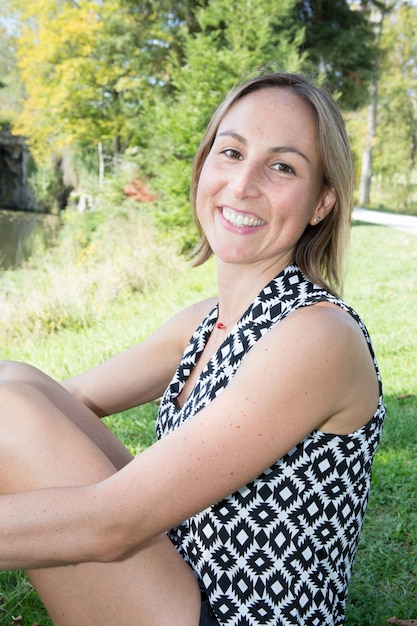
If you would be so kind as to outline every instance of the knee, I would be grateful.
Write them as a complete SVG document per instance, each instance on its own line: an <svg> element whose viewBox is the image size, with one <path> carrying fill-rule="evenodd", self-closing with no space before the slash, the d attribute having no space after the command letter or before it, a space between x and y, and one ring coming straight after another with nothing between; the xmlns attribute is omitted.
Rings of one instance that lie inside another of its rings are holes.
<svg viewBox="0 0 417 626"><path fill-rule="evenodd" d="M22 447L24 441L35 443L38 437L44 436L49 424L48 420L51 410L47 398L38 390L28 383L12 380L0 380L0 448L2 452L11 448L14 452L17 441Z"/></svg>
<svg viewBox="0 0 417 626"><path fill-rule="evenodd" d="M26 383L30 385L36 386L42 381L48 378L42 371L33 366L28 363L10 360L0 360L0 383L7 382L7 383L16 382Z"/></svg>
<svg viewBox="0 0 417 626"><path fill-rule="evenodd" d="M35 370L32 366L23 362L14 361L10 360L0 360L0 381L20 380L25 379L30 371Z"/></svg>
<svg viewBox="0 0 417 626"><path fill-rule="evenodd" d="M3 453L19 434L24 434L28 429L28 421L27 417L29 413L28 406L24 401L24 397L27 390L26 385L12 380L8 380L0 379L0 429L1 451Z"/></svg>
<svg viewBox="0 0 417 626"><path fill-rule="evenodd" d="M36 414L38 408L45 400L44 395L37 384L42 376L41 372L31 365L22 362L2 360L0 363L0 427L4 436L4 431L9 432L11 428L25 428L34 421L27 418Z"/></svg>
<svg viewBox="0 0 417 626"><path fill-rule="evenodd" d="M39 405L45 401L44 395L29 382L22 380L18 380L14 378L10 379L0 379L0 417L7 420L7 422L16 421L19 415L23 415L34 412Z"/></svg>
<svg viewBox="0 0 417 626"><path fill-rule="evenodd" d="M7 409L17 402L24 402L25 400L30 394L32 390L31 386L14 378L0 378L0 400L1 414L7 413Z"/></svg>
<svg viewBox="0 0 417 626"><path fill-rule="evenodd" d="M10 379L13 374L13 372L16 368L16 366L17 362L5 360L0 360L0 381L6 380Z"/></svg>

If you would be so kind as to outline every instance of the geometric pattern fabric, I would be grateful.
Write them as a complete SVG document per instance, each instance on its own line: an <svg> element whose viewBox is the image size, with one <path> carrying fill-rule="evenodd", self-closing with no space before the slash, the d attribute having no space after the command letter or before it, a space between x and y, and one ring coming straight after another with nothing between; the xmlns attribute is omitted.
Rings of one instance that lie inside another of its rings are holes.
<svg viewBox="0 0 417 626"><path fill-rule="evenodd" d="M193 335L185 351L178 369L161 402L157 424L157 438L162 437L178 427L212 400L226 387L249 350L262 335L296 309L323 301L332 302L347 311L361 327L372 355L380 386L380 397L377 411L367 424L352 434L340 436L315 430L252 482L169 531L168 536L197 575L202 589L207 595L213 613L221 626L338 626L343 624L348 585L369 494L372 461L380 438L385 415L380 378L368 332L358 315L346 304L319 286L313 284L292 264L264 288L227 336L215 355L210 359L185 404L180 410L174 402L205 346L218 316L217 306L212 310Z"/></svg>

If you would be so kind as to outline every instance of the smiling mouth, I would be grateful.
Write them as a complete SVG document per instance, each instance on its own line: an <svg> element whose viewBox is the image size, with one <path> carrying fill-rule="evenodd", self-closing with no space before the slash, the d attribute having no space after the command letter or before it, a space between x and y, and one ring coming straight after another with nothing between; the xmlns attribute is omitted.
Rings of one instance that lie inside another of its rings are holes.
<svg viewBox="0 0 417 626"><path fill-rule="evenodd" d="M255 218L245 214L238 213L227 207L222 207L222 214L225 219L234 226L239 227L254 227L263 225L265 222L264 220Z"/></svg>

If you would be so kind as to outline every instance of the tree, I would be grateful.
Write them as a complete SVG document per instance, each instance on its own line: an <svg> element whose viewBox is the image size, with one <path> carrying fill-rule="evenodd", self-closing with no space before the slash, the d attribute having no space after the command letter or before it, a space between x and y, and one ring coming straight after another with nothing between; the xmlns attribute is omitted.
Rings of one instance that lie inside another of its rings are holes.
<svg viewBox="0 0 417 626"><path fill-rule="evenodd" d="M18 74L16 62L16 51L17 19L6 0L0 7L0 43L2 53L0 57L0 127L10 125L16 116L19 109L19 102L23 94L23 86Z"/></svg>
<svg viewBox="0 0 417 626"><path fill-rule="evenodd" d="M372 77L369 89L369 99L367 121L367 130L366 139L363 146L359 190L359 204L364 205L369 204L371 199L371 186L373 174L374 148L378 131L377 124L379 93L378 95L380 75L385 56L387 52L381 45L381 39L387 17L395 13L397 6L406 5L402 1L390 0L368 0L365 4L371 8L371 20L374 24L375 39L378 49L378 65Z"/></svg>
<svg viewBox="0 0 417 626"><path fill-rule="evenodd" d="M376 51L374 33L369 17L369 10L366 3L353 3L346 0L304 0L297 2L297 14L296 18L305 28L305 39L302 45L308 56L307 68L323 77L332 87L347 108L357 108L363 105L367 98L368 86L376 66Z"/></svg>
<svg viewBox="0 0 417 626"><path fill-rule="evenodd" d="M94 152L117 165L126 150L139 152L139 165L165 196L167 210L175 206L180 224L188 213L187 190L192 158L208 118L221 98L238 79L269 63L285 70L310 70L331 84L344 103L353 106L359 102L373 61L366 11L354 11L348 1L245 0L105 0L7 0L19 9L22 27L19 42L19 65L27 93L15 130L29 137L32 148L39 160L46 160L70 146L86 160Z"/></svg>
<svg viewBox="0 0 417 626"><path fill-rule="evenodd" d="M184 24L181 32L184 42L184 49L178 54L171 54L168 71L170 90L169 94L153 103L149 110L148 127L153 129L152 141L145 151L146 160L142 161L141 165L148 175L156 175L154 185L163 195L163 208L160 218L170 224L174 223L182 228L185 234L185 246L191 245L193 236L189 234L190 216L188 193L192 161L208 120L223 97L236 82L270 62L271 68L278 67L290 70L300 70L302 61L297 48L303 35L300 29L296 35L281 28L295 4L295 0L282 0L278 3L274 0L212 0L205 8L201 8L195 15L198 26L190 34Z"/></svg>
<svg viewBox="0 0 417 626"><path fill-rule="evenodd" d="M367 122L367 134L362 153L361 168L359 187L359 204L363 206L370 203L370 196L373 171L373 155L374 145L377 129L378 86L378 71L375 71L371 79L369 87L369 98ZM385 15L391 10L391 6L386 6L379 2L376 2L371 13L371 21L374 25L375 39L379 49L379 47Z"/></svg>
<svg viewBox="0 0 417 626"><path fill-rule="evenodd" d="M406 209L415 188L417 139L417 7L410 3L401 3L396 10L387 16L381 38L381 49L383 53L381 63L381 73L379 83L379 119L376 146L375 170L381 174L392 191L390 195L399 208Z"/></svg>
<svg viewBox="0 0 417 626"><path fill-rule="evenodd" d="M154 85L160 80L158 70L163 67L171 35L165 27L167 18L161 16L153 2L131 2L127 0L77 0L34 0L23 7L21 17L24 23L19 43L19 64L28 95L16 127L29 137L35 153L43 157L65 145L77 143L82 147L95 146L100 142L117 164L117 157L129 144L132 133L132 121L138 117L144 101L152 97Z"/></svg>

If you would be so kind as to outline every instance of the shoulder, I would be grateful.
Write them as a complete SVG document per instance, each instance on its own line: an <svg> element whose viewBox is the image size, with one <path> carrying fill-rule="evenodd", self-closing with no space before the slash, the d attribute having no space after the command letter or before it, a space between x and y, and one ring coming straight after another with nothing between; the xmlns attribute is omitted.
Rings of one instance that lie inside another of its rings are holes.
<svg viewBox="0 0 417 626"><path fill-rule="evenodd" d="M323 374L335 376L345 373L366 362L373 364L370 350L364 333L358 321L346 310L340 306L328 301L323 301L298 308L272 327L258 342L257 350L260 355L266 349L272 358L281 363L286 362L286 367L298 367L302 371L305 367L307 372L312 368L316 370L321 369Z"/></svg>
<svg viewBox="0 0 417 626"><path fill-rule="evenodd" d="M371 355L367 341L363 331L357 320L347 310L336 304L324 301L297 309L274 327L265 335L266 343L278 359L285 353L294 364L302 362L318 368L324 368L326 363L330 374L335 366L340 373L344 371L346 375L356 367L361 366L366 362L373 365Z"/></svg>
<svg viewBox="0 0 417 626"><path fill-rule="evenodd" d="M360 341L365 341L365 336L361 327L357 316L352 315L353 311L339 300L339 304L326 300L303 306L297 309L290 314L282 321L282 325L277 324L277 334L284 333L287 335L288 333L295 334L305 339L310 336L333 342L348 340L354 336Z"/></svg>
<svg viewBox="0 0 417 626"><path fill-rule="evenodd" d="M345 434L354 430L365 423L372 417L378 402L378 385L375 365L365 336L357 320L347 311L334 303L320 302L296 310L266 333L254 348L247 364L257 371L262 371L275 389L280 388L283 396L289 392L295 398L309 397L308 409L313 415L316 408L316 422L314 426Z"/></svg>
<svg viewBox="0 0 417 626"><path fill-rule="evenodd" d="M158 334L168 336L177 341L181 350L185 348L191 336L218 302L218 298L212 297L197 302L181 310L171 318L159 329Z"/></svg>

